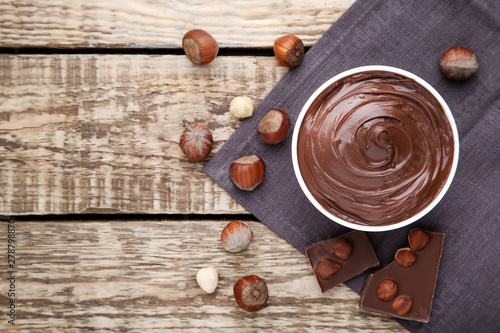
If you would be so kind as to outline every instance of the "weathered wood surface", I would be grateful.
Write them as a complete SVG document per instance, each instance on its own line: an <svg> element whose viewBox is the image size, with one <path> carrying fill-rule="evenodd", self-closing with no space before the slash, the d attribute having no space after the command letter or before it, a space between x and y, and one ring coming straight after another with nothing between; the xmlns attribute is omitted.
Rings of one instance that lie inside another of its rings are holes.
<svg viewBox="0 0 500 333"><path fill-rule="evenodd" d="M306 258L298 251L259 222L245 221L254 231L254 240L246 251L234 254L224 251L219 240L221 230L230 221L157 221L127 221L36 221L16 221L16 327L19 332L77 332L94 330L102 331L145 332L288 332L317 331L340 332L406 332L401 326L389 318L363 312L358 309L359 296L342 284L322 295ZM266 280L270 295L268 306L257 313L248 313L240 309L234 301L232 287L239 278L253 273ZM198 286L195 279L196 272L201 268L210 265L216 267L220 276L220 282L214 294L205 294ZM5 314L7 278L6 270L2 270L0 303ZM6 222L0 222L0 243L6 244ZM6 252L2 250L1 263L6 263ZM8 328L4 315L0 327Z"/></svg>
<svg viewBox="0 0 500 333"><path fill-rule="evenodd" d="M205 162L191 162L183 155L178 145L179 137L186 126L195 122L205 123L212 130L215 141L213 155L242 122L229 114L229 105L232 98L241 93L249 96L257 105L289 69L279 65L275 57L218 57L209 66L193 66L185 56L117 55L0 55L0 189L0 214L135 213L248 213L201 170Z"/></svg>
<svg viewBox="0 0 500 333"><path fill-rule="evenodd" d="M219 57L206 67L193 66L183 55L138 55L133 51L155 48L178 54L182 37L188 29L205 28L218 40L222 48L242 48L250 54L257 48L271 49L275 38L285 34L297 34L307 46L312 46L355 0L314 1L165 1L156 0L110 1L56 1L0 0L0 48L57 48L90 51L97 49L128 49L129 55L0 55L0 214L15 215L77 214L75 219L16 221L16 326L7 326L7 251L0 255L0 294L1 316L0 331L37 332L120 331L133 332L317 332L406 332L392 319L362 312L358 308L359 295L342 285L322 295L305 256L257 221L247 221L254 231L255 239L248 250L237 255L224 252L219 240L221 230L237 213L249 213L202 172L203 162L190 162L181 153L177 142L184 128L192 122L205 122L213 131L215 142L213 155L242 122L228 114L230 99L243 92L258 104L288 70L271 57ZM269 306L257 313L247 313L236 306L231 289L238 278L254 273L266 279L270 293ZM207 215L200 215L194 220L155 220L152 215L142 215L146 220L88 220L77 218L80 213L219 214L227 220L213 220ZM205 294L195 283L196 270L208 265L216 266L220 274L220 282L215 294ZM0 222L0 244L7 244L7 222Z"/></svg>
<svg viewBox="0 0 500 333"><path fill-rule="evenodd" d="M294 34L302 38L306 46L313 45L355 0L318 1L314 0L294 0L290 1L274 0L244 1L246 0L182 1L140 0L126 1L74 0L70 1L0 0L0 47L104 48L180 48L181 40L186 31L195 28L201 28L210 32L219 42L222 47L237 47L270 48L277 37L288 34Z"/></svg>

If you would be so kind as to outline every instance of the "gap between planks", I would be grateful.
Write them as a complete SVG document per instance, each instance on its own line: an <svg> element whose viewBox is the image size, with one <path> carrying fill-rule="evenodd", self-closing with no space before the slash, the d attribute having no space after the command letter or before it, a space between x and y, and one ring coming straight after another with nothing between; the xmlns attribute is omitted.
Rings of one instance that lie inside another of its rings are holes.
<svg viewBox="0 0 500 333"><path fill-rule="evenodd" d="M155 222L170 221L213 222L234 221L232 220L245 221L258 221L252 214L243 214L239 213L233 214L119 214L111 214L75 214L55 215L51 214L47 215L0 215L4 219L9 218L13 218L17 221L44 222L70 222L80 223L100 221L107 222L116 222L133 223L141 221L148 221Z"/></svg>
<svg viewBox="0 0 500 333"><path fill-rule="evenodd" d="M0 54L21 55L59 55L102 54L129 55L183 55L185 54L182 48L136 48L132 49L122 48L76 48L70 49L52 48L8 47L0 47ZM274 52L272 47L258 48L252 48L248 47L244 48L220 48L217 56L256 57L274 57ZM306 54L310 47L305 47Z"/></svg>

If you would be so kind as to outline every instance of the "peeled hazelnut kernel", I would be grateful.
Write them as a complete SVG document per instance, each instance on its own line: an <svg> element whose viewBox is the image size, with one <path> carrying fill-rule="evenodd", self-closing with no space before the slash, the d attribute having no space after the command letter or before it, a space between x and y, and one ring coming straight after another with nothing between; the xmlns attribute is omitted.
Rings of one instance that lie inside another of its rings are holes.
<svg viewBox="0 0 500 333"><path fill-rule="evenodd" d="M401 296L394 300L392 304L393 309L395 310L398 315L403 316L405 315L411 310L412 306L412 300L407 297Z"/></svg>
<svg viewBox="0 0 500 333"><path fill-rule="evenodd" d="M212 150L213 142L213 137L211 132L209 128L202 124L192 124L185 129L180 138L180 147L183 153L190 159L194 161L200 161L204 159L209 156Z"/></svg>
<svg viewBox="0 0 500 333"><path fill-rule="evenodd" d="M320 260L316 266L315 270L316 274L320 276L323 279L329 279L333 277L336 272L340 269L340 264L328 258L324 258Z"/></svg>
<svg viewBox="0 0 500 333"><path fill-rule="evenodd" d="M348 240L343 238L339 238L332 243L330 249L331 253L336 257L341 260L348 260L351 254L352 250L352 245Z"/></svg>
<svg viewBox="0 0 500 333"><path fill-rule="evenodd" d="M254 275L250 275L242 278L235 283L233 290L235 299L238 305L244 310L250 312L254 312L258 311L262 309L266 306L268 299L268 291L267 286L264 280L259 277Z"/></svg>
<svg viewBox="0 0 500 333"><path fill-rule="evenodd" d="M430 236L424 231L420 229L414 229L409 232L408 239L410 247L415 251L419 251L425 248L428 244L430 240Z"/></svg>
<svg viewBox="0 0 500 333"><path fill-rule="evenodd" d="M254 189L261 183L264 178L265 172L265 163L259 156L255 155L251 155L242 157L233 162L230 167L230 176L236 186L241 189L250 191Z"/></svg>
<svg viewBox="0 0 500 333"><path fill-rule="evenodd" d="M249 97L245 96L238 96L234 98L233 98L230 104L230 113L235 117L240 119L247 118L253 115L254 105L252 101Z"/></svg>
<svg viewBox="0 0 500 333"><path fill-rule="evenodd" d="M302 62L304 55L304 45L300 38L293 35L287 35L279 38L275 40L274 47L273 49L276 57L282 65L293 68L297 66Z"/></svg>
<svg viewBox="0 0 500 333"><path fill-rule="evenodd" d="M196 279L197 282L201 289L205 291L207 293L213 293L215 290L218 284L218 274L217 270L213 267L209 266L211 267L206 267L201 269L197 272Z"/></svg>
<svg viewBox="0 0 500 333"><path fill-rule="evenodd" d="M477 57L474 52L466 48L458 47L453 47L444 52L440 60L440 68L443 74L448 78L452 80L460 81L465 80L473 76L476 72L478 68L478 61Z"/></svg>
<svg viewBox="0 0 500 333"><path fill-rule="evenodd" d="M396 297L397 293L397 285L391 280L386 279L382 281L379 285L377 289L377 295L379 299L385 302L386 302L390 301Z"/></svg>
<svg viewBox="0 0 500 333"><path fill-rule="evenodd" d="M197 65L205 65L209 63L217 56L219 48L217 42L210 34L203 30L195 29L187 32L184 36L182 40L182 46L185 53L189 60L193 63Z"/></svg>
<svg viewBox="0 0 500 333"><path fill-rule="evenodd" d="M232 221L224 228L221 234L221 241L223 246L226 251L231 252L239 252L247 248L253 239L253 233L251 229L245 224L241 222L237 221Z"/></svg>
<svg viewBox="0 0 500 333"><path fill-rule="evenodd" d="M417 258L415 253L411 249L411 248L406 247L408 248L402 248L397 251L395 255L395 261L400 265L405 268L410 267L413 265Z"/></svg>
<svg viewBox="0 0 500 333"><path fill-rule="evenodd" d="M258 125L258 132L263 141L270 144L274 144L279 143L285 140L288 136L290 125L290 119L288 114L284 111L280 109L272 109L262 118Z"/></svg>

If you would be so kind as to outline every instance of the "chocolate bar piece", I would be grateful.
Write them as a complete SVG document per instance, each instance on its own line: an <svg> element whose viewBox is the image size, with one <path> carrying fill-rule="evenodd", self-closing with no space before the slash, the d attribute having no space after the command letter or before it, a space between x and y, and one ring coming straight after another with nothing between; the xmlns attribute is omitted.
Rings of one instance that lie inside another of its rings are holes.
<svg viewBox="0 0 500 333"><path fill-rule="evenodd" d="M368 277L366 284L361 296L360 308L366 311L404 319L425 322L429 321L432 304L444 239L444 234L425 231L418 229L413 229L408 236L410 247L398 250L395 256L395 260L388 265Z"/></svg>
<svg viewBox="0 0 500 333"><path fill-rule="evenodd" d="M344 282L352 277L365 271L366 269L379 266L379 261L366 234L361 231L351 231L339 237L322 241L308 246L304 249L308 258L320 287L323 293L337 285Z"/></svg>

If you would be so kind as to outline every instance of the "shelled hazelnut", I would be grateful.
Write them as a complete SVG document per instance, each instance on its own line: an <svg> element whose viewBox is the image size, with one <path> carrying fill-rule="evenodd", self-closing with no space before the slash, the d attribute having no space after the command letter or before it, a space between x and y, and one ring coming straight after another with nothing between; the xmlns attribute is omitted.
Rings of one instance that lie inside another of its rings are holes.
<svg viewBox="0 0 500 333"><path fill-rule="evenodd" d="M401 297L396 298L392 304L392 306L395 311L398 315L403 316L405 315L411 310L413 301L409 298L404 296L399 296Z"/></svg>
<svg viewBox="0 0 500 333"><path fill-rule="evenodd" d="M205 291L207 293L213 293L215 290L218 284L218 273L217 271L214 267L210 266L209 267L205 267L201 269L197 272L196 279L197 282L201 289Z"/></svg>
<svg viewBox="0 0 500 333"><path fill-rule="evenodd" d="M185 53L189 60L193 63L197 65L205 65L209 63L217 56L219 49L217 41L207 32L203 30L199 29L195 29L187 32L184 36L182 40L182 46Z"/></svg>
<svg viewBox="0 0 500 333"><path fill-rule="evenodd" d="M247 118L251 116L252 116L254 109L254 104L252 100L248 97L246 96L238 96L234 98L233 98L230 104L230 113L235 117L240 119Z"/></svg>
<svg viewBox="0 0 500 333"><path fill-rule="evenodd" d="M385 302L391 301L392 300L396 297L398 289L396 284L391 280L387 279L382 281L379 285L377 289L377 295L379 299Z"/></svg>
<svg viewBox="0 0 500 333"><path fill-rule="evenodd" d="M425 248L428 244L430 240L430 236L424 230L416 228L410 231L408 237L408 241L411 248L415 251L419 251Z"/></svg>
<svg viewBox="0 0 500 333"><path fill-rule="evenodd" d="M340 268L340 264L328 258L322 258L318 263L315 269L315 272L323 279L330 279Z"/></svg>
<svg viewBox="0 0 500 333"><path fill-rule="evenodd" d="M344 261L349 259L352 251L352 244L347 240L343 238L339 238L333 242L330 248L330 250L335 257L339 259Z"/></svg>
<svg viewBox="0 0 500 333"><path fill-rule="evenodd" d="M410 267L413 265L417 258L415 252L412 251L411 248L401 248L396 252L395 257L396 262L403 267Z"/></svg>

